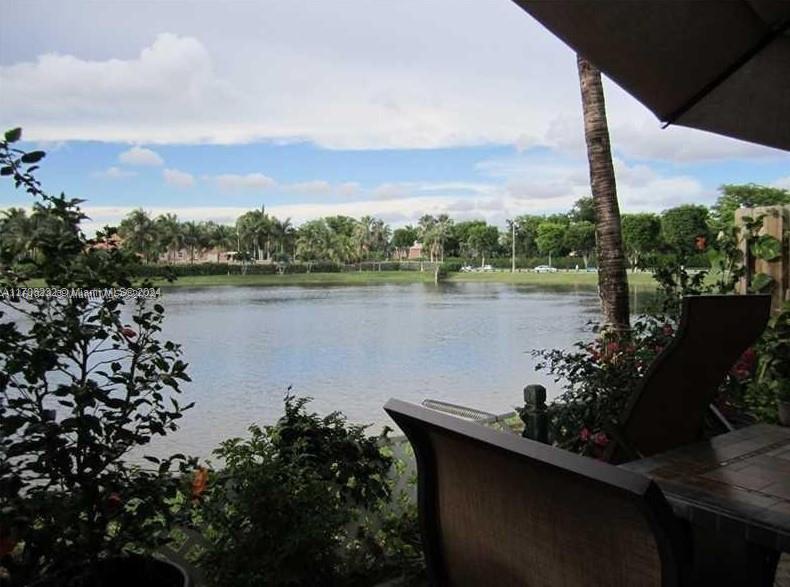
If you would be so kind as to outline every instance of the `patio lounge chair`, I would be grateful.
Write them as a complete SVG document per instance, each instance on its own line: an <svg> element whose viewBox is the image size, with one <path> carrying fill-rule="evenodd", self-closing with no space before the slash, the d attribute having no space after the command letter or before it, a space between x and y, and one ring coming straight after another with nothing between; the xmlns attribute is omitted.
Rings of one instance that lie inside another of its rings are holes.
<svg viewBox="0 0 790 587"><path fill-rule="evenodd" d="M684 533L658 486L643 476L511 434L495 430L399 400L390 400L384 408L406 434L414 449L418 468L418 497L422 537L431 585L564 586L589 585L619 586L624 585L657 586L684 585L689 552Z"/></svg>
<svg viewBox="0 0 790 587"><path fill-rule="evenodd" d="M606 460L615 463L646 457L701 440L703 436L705 416L712 411L721 419L720 414L711 404L721 383L738 359L761 335L770 316L771 297L767 295L706 295L684 297L678 330L672 341L654 361L626 407L619 423L614 423L610 431L616 442L610 443Z"/></svg>

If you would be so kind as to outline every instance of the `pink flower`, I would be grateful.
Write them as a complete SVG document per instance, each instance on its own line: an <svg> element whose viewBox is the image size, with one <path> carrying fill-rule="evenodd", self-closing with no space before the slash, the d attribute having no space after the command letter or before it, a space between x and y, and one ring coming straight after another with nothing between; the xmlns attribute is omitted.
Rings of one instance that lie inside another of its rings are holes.
<svg viewBox="0 0 790 587"><path fill-rule="evenodd" d="M127 326L126 326L122 328L121 332L123 336L130 340L136 338L137 334L131 327Z"/></svg>
<svg viewBox="0 0 790 587"><path fill-rule="evenodd" d="M122 499L119 493L113 492L107 497L106 502L106 506L108 511L113 512L117 510L122 504Z"/></svg>
<svg viewBox="0 0 790 587"><path fill-rule="evenodd" d="M598 432L593 436L593 440L594 444L603 447L609 444L609 440L607 436L604 432Z"/></svg>
<svg viewBox="0 0 790 587"><path fill-rule="evenodd" d="M753 372L756 362L756 355L753 349L749 348L744 352L730 371L730 374L738 380L741 381L748 378Z"/></svg>
<svg viewBox="0 0 790 587"><path fill-rule="evenodd" d="M588 442L591 436L591 434L587 427L583 427L585 428L582 428L579 434L580 440L583 442Z"/></svg>

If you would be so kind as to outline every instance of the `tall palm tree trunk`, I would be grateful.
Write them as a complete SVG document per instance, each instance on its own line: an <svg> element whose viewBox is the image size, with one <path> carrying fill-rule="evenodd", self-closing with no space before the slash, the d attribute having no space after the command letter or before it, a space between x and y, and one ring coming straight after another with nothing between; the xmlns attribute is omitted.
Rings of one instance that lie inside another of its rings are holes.
<svg viewBox="0 0 790 587"><path fill-rule="evenodd" d="M621 232L621 224L606 115L605 104L600 72L594 65L579 55L577 61L581 90L585 137L589 164L591 187L596 217L596 236L599 272L599 292L605 325L617 331L626 331L630 328L628 284Z"/></svg>

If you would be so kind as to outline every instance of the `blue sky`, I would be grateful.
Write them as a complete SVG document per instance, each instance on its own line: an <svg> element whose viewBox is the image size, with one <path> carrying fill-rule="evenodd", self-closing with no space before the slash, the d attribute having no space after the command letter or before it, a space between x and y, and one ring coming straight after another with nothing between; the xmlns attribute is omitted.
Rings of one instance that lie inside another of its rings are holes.
<svg viewBox="0 0 790 587"><path fill-rule="evenodd" d="M421 214L447 212L457 218L481 218L499 224L516 214L562 211L589 191L574 54L509 0L291 1L79 1L5 0L0 28L0 125L25 127L26 146L44 147L49 153L40 175L49 189L88 199L85 207L96 225L114 222L139 205L155 214L174 211L182 218L229 222L246 209L264 204L273 213L299 222L325 214L376 215L396 225L415 221ZM624 211L659 210L682 203L713 203L719 184L754 182L790 188L790 154L685 128L661 129L657 119L609 80L604 81L621 205ZM0 207L26 204L25 197L4 184L0 189Z"/></svg>

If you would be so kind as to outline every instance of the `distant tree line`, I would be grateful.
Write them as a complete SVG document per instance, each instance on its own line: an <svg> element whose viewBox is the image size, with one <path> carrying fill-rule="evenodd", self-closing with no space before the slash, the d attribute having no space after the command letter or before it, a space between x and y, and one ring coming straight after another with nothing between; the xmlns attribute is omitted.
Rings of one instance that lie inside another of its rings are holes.
<svg viewBox="0 0 790 587"><path fill-rule="evenodd" d="M480 220L456 221L445 214L422 216L416 224L393 229L380 219L370 216L355 218L338 215L315 219L295 227L289 218L279 219L262 209L245 212L232 225L213 222L180 221L174 213L153 217L141 208L130 212L117 227L122 246L134 252L146 263L174 263L178 254L181 261L191 262L208 251L216 252L215 262L225 261L220 256L222 251L233 251L235 260L246 262L318 262L351 263L406 258L415 241L421 243L423 259L440 262L450 258L485 264L487 260L515 255L520 258L577 256L586 267L595 251L595 217L591 198L580 198L568 212L546 215L522 215L509 220L504 230ZM712 208L687 203L658 213L622 214L622 232L625 250L632 268L649 262L651 255L669 252L689 256L716 244L716 235L734 223L736 208L790 203L790 191L754 184L721 186L720 196ZM36 254L29 246L36 231L47 230L45 218L20 208L8 208L0 216L0 246L19 258Z"/></svg>

